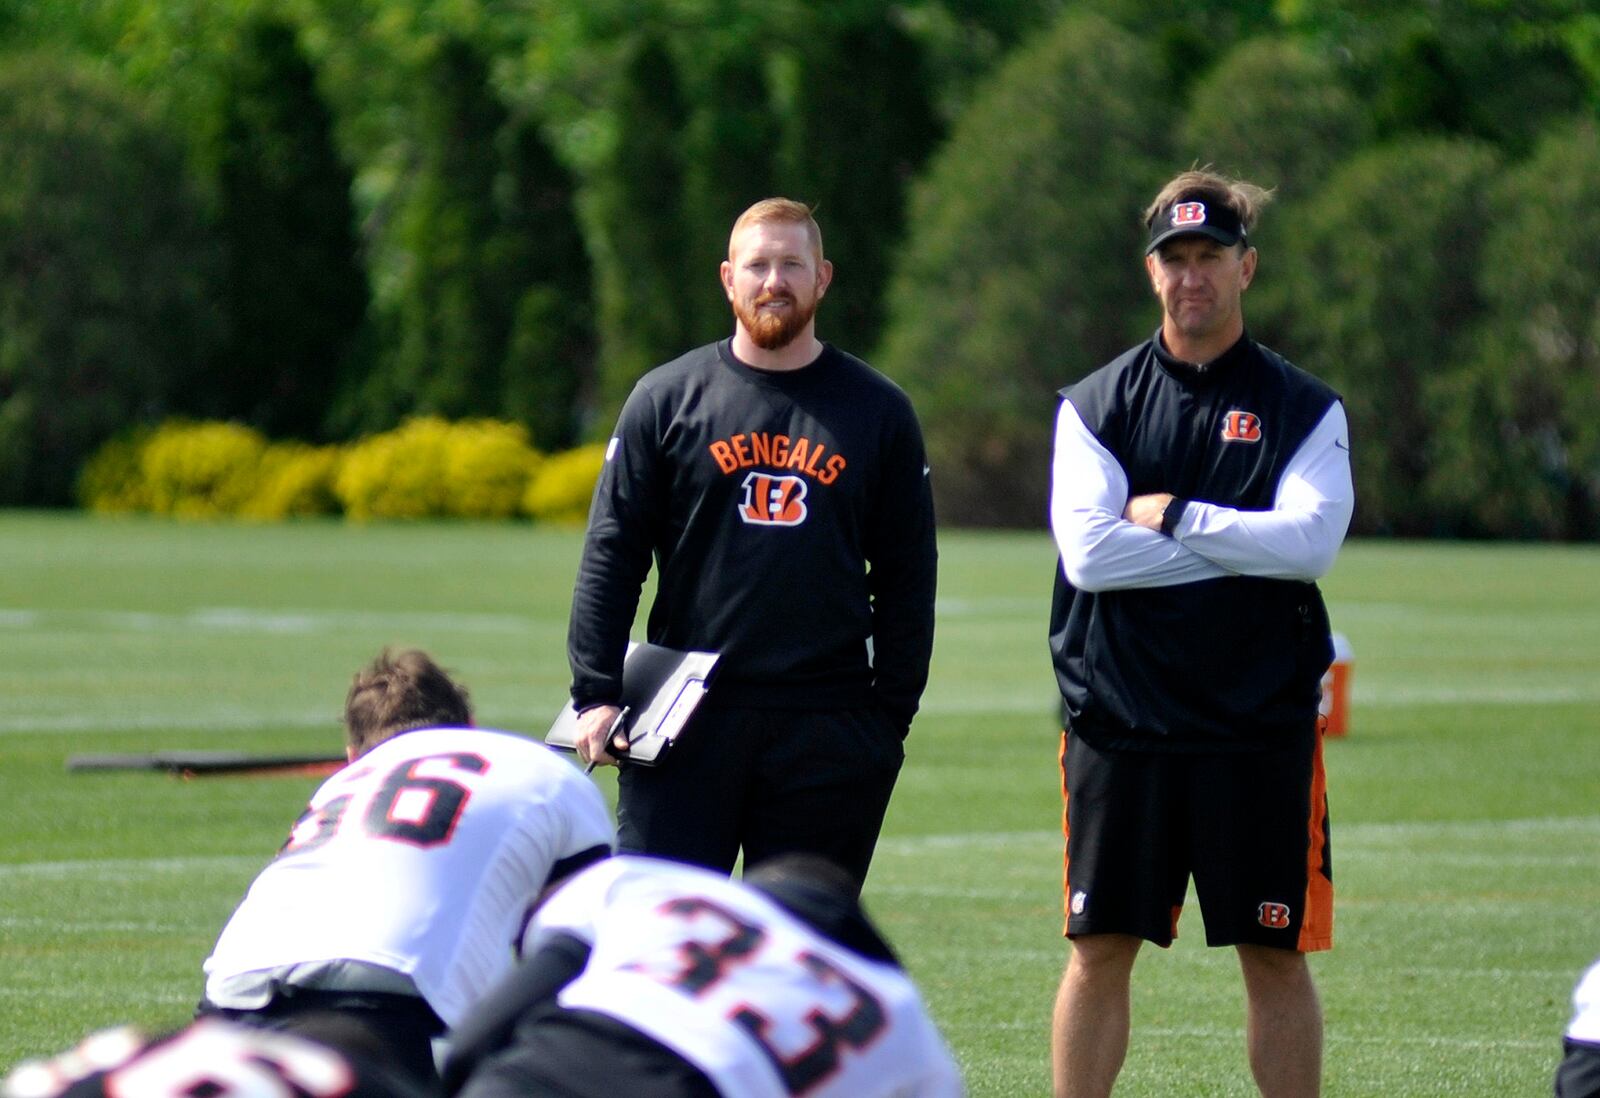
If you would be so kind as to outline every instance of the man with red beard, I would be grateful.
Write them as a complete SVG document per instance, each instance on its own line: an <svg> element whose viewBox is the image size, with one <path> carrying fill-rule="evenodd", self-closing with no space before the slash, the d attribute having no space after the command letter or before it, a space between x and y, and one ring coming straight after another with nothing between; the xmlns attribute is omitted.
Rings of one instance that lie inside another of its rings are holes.
<svg viewBox="0 0 1600 1098"><path fill-rule="evenodd" d="M746 868L779 853L822 854L864 881L926 677L932 647L936 554L931 494L920 426L904 392L860 360L817 339L814 315L833 277L816 222L805 204L775 197L755 204L736 220L720 275L736 321L733 335L658 367L639 381L621 413L596 491L574 594L568 640L573 702L580 714L577 752L585 763L619 766L619 848L731 872L742 850ZM658 582L645 639L668 648L716 651L721 658L711 691L661 767L632 766L610 731L620 712L622 668L630 630L653 558Z"/></svg>

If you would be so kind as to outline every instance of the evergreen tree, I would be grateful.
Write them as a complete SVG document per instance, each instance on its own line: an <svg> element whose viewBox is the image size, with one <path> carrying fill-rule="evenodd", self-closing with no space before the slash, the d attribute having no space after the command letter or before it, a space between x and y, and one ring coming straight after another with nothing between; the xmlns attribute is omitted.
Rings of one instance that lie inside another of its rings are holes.
<svg viewBox="0 0 1600 1098"><path fill-rule="evenodd" d="M496 414L500 404L500 369L520 287L507 285L506 268L519 265L515 248L496 248L495 190L498 173L497 142L508 115L489 87L486 65L471 45L458 38L444 39L419 83L417 103L419 162L396 229L407 263L396 307L393 360L373 409L390 422L403 413L430 413L453 417Z"/></svg>
<svg viewBox="0 0 1600 1098"><path fill-rule="evenodd" d="M1548 132L1527 161L1510 171L1493 191L1477 283L1489 313L1452 370L1429 391L1445 426L1433 439L1427 481L1432 499L1461 523L1460 533L1600 539L1600 430L1593 410L1600 405L1600 269L1593 258L1600 253L1600 127L1588 117Z"/></svg>
<svg viewBox="0 0 1600 1098"><path fill-rule="evenodd" d="M1299 213L1283 244L1282 276L1292 284L1293 322L1287 352L1292 360L1323 377L1343 393L1350 422L1357 501L1356 530L1416 535L1433 532L1434 522L1422 498L1439 424L1439 404L1430 397L1431 386L1470 350L1469 333L1483 315L1483 302L1475 281L1488 218L1485 199L1500 161L1493 149L1479 142L1432 138L1373 148L1350 159Z"/></svg>
<svg viewBox="0 0 1600 1098"><path fill-rule="evenodd" d="M573 181L542 136L534 119L517 119L510 126L504 139L508 161L499 213L502 228L496 235L510 252L506 265L520 289L502 370L501 413L528 426L534 444L544 450L563 448L578 442L582 434L581 409L591 401L594 382L595 337L590 264L575 213Z"/></svg>
<svg viewBox="0 0 1600 1098"><path fill-rule="evenodd" d="M1344 81L1345 75L1335 60L1300 40L1261 36L1238 45L1194 84L1178 133L1178 164L1207 164L1272 190L1273 199L1252 236L1265 265L1249 292L1247 321L1253 336L1293 357L1298 353L1291 336L1291 280L1283 275L1301 259L1288 245L1290 228L1299 216L1297 208L1323 188L1340 163L1369 139L1368 121L1362 107Z"/></svg>
<svg viewBox="0 0 1600 1098"><path fill-rule="evenodd" d="M612 111L617 127L613 151L596 184L597 303L601 349L599 399L602 419L614 414L638 378L652 367L714 337L690 329L688 301L694 290L684 272L687 236L683 214L685 194L682 129L686 111L675 63L664 43L648 35L636 42L613 90ZM716 278L715 266L700 277Z"/></svg>
<svg viewBox="0 0 1600 1098"><path fill-rule="evenodd" d="M836 26L822 16L799 52L799 71L783 161L782 184L794 197L814 205L835 275L817 324L820 336L858 355L869 356L880 341L884 313L883 298L891 262L904 233L908 188L941 137L920 46L880 10L873 18Z"/></svg>
<svg viewBox="0 0 1600 1098"><path fill-rule="evenodd" d="M1144 273L1141 210L1172 170L1161 149L1170 107L1148 77L1155 60L1141 41L1099 17L1074 10L1009 60L977 95L915 190L908 239L889 291L889 319L878 365L910 391L925 425L942 521L1038 526L1045 516L1054 393L1151 332L1159 321Z"/></svg>
<svg viewBox="0 0 1600 1098"><path fill-rule="evenodd" d="M720 264L725 258L732 222L751 204L778 192L775 165L781 127L769 93L761 54L741 48L720 59L710 59L685 135L686 159L682 217L687 230L683 272L686 290L687 337L701 343L730 334L733 324L729 304L717 278Z"/></svg>
<svg viewBox="0 0 1600 1098"><path fill-rule="evenodd" d="M139 100L89 66L45 56L10 57L0 73L0 504L67 504L79 465L90 452L123 426L194 409L209 377L202 371L219 339L219 315L211 289L217 279L217 249L178 142L147 116Z"/></svg>
<svg viewBox="0 0 1600 1098"><path fill-rule="evenodd" d="M230 324L230 339L221 352L215 384L218 414L241 419L272 435L313 438L321 434L336 387L357 365L352 361L368 305L368 289L359 254L351 196L352 176L334 149L332 119L316 87L314 73L299 50L293 27L268 19L246 27L225 94L217 163L220 229L226 245L227 265L221 288Z"/></svg>

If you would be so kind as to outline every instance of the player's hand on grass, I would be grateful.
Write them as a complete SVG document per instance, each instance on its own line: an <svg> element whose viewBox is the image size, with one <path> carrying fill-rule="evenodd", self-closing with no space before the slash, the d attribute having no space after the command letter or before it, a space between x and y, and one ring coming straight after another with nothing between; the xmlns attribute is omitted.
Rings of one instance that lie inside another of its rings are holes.
<svg viewBox="0 0 1600 1098"><path fill-rule="evenodd" d="M582 711L578 716L578 733L575 740L575 748L580 761L589 766L616 766L619 756L626 753L628 741L625 732L618 730L614 736L610 734L622 712L619 707L611 705L596 705Z"/></svg>

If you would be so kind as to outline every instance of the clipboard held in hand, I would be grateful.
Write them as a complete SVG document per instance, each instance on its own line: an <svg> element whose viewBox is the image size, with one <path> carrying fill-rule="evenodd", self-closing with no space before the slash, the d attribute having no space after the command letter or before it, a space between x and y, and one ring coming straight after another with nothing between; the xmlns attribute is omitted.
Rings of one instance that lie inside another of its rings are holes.
<svg viewBox="0 0 1600 1098"><path fill-rule="evenodd" d="M631 642L625 658L622 697L618 702L626 711L621 725L629 740L628 761L644 765L660 765L709 688L719 658L718 653L672 649L652 644ZM544 738L547 746L568 751L575 751L578 713L569 699Z"/></svg>

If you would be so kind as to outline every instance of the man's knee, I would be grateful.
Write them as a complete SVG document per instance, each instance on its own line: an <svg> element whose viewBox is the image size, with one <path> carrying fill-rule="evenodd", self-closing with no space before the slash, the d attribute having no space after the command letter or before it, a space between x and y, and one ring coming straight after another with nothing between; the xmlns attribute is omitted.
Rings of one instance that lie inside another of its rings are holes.
<svg viewBox="0 0 1600 1098"><path fill-rule="evenodd" d="M1129 974L1143 940L1131 935L1105 933L1076 936L1072 940L1072 946L1067 965L1068 972L1080 974L1085 977L1097 977L1110 978Z"/></svg>
<svg viewBox="0 0 1600 1098"><path fill-rule="evenodd" d="M1306 953L1268 946L1242 944L1236 947L1247 988L1265 992L1315 990Z"/></svg>

